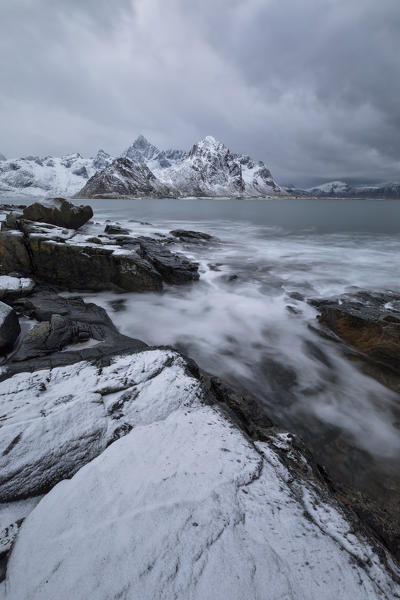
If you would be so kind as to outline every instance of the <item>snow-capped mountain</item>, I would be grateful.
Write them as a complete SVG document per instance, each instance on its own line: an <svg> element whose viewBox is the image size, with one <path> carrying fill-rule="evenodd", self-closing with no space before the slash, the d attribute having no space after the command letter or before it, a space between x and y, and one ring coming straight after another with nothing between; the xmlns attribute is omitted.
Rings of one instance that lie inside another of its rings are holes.
<svg viewBox="0 0 400 600"><path fill-rule="evenodd" d="M101 149L93 158L85 158L78 154L73 154L62 157L47 157L29 156L13 160L3 160L0 164L0 193L26 193L34 195L70 195L90 193L97 194L159 194L163 192L168 195L219 196L237 196L244 197L278 195L284 191L274 180L269 170L262 161L254 161L248 156L233 153L223 144L211 136L206 137L193 146L189 152L176 149L161 150L141 135L118 157L113 157ZM133 165L146 165L147 171L134 166L128 167L127 163L115 162L116 158L123 158L130 161ZM97 173L105 171L102 177L97 177ZM132 181L128 181L131 173Z"/></svg>
<svg viewBox="0 0 400 600"><path fill-rule="evenodd" d="M60 157L54 157L50 156L43 158L36 156L28 156L17 159L0 161L0 193L21 193L33 195L71 195L79 191L88 179L100 168L104 168L113 159L100 150L94 158L84 158L78 153Z"/></svg>
<svg viewBox="0 0 400 600"><path fill-rule="evenodd" d="M280 194L282 190L276 183L264 163L253 161L250 157L232 153L226 146L211 136L208 136L193 146L190 152L175 150L161 151L140 135L124 153L124 157L137 165L146 165L154 176L153 185L159 190L167 190L169 195L212 196L264 196ZM119 176L110 178L111 170L107 169L102 173L97 173L79 193L80 197L86 194L119 194L121 187ZM124 191L125 195L129 193L149 193L145 189L141 190L135 180L137 167L132 167L133 179L131 192ZM116 160L113 164L114 169L119 172L120 163ZM124 177L124 190L129 188L126 177Z"/></svg>
<svg viewBox="0 0 400 600"><path fill-rule="evenodd" d="M113 162L114 158L102 149L100 149L97 153L95 157L93 159L93 166L96 170L100 170L105 168Z"/></svg>
<svg viewBox="0 0 400 600"><path fill-rule="evenodd" d="M1 153L0 154L0 161L4 161L7 160L5 156Z"/></svg>
<svg viewBox="0 0 400 600"><path fill-rule="evenodd" d="M125 157L116 159L109 165L95 174L79 192L79 196L87 197L102 196L125 196L136 195L167 196L171 194L171 190L160 182L150 170L144 162L137 162Z"/></svg>
<svg viewBox="0 0 400 600"><path fill-rule="evenodd" d="M359 185L353 186L343 181L332 181L310 188L303 193L307 195L319 197L342 197L347 198L351 197L356 198L391 198L396 199L400 198L400 183L390 183L371 185Z"/></svg>
<svg viewBox="0 0 400 600"><path fill-rule="evenodd" d="M349 193L353 189L346 182L342 181L334 181L328 182L314 187L307 190L313 195L327 195L331 196Z"/></svg>

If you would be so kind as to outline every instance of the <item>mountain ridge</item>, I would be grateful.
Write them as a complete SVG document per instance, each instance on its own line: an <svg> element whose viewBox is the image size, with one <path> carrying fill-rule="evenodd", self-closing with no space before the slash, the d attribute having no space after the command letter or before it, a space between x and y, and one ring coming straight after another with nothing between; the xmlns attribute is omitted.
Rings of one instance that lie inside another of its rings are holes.
<svg viewBox="0 0 400 600"><path fill-rule="evenodd" d="M204 197L272 197L285 195L294 197L400 198L400 183L394 182L372 185L353 185L341 180L331 181L305 189L294 186L282 186L278 184L263 161L253 160L250 156L233 152L221 142L210 136L201 139L188 150L172 149L163 150L154 145L144 135L139 135L130 146L117 156L113 156L102 149L89 159L76 152L59 157L51 156L27 156L10 160L0 153L0 195L26 194L34 196L53 195L82 196L88 189L94 194L120 195L122 190L126 190L123 195L159 195L162 190L165 195ZM118 161L114 167L114 174L108 168L120 159L128 159L135 165L143 164L151 173L154 186L148 184L150 174L137 166L124 166ZM97 174L107 169L103 182ZM124 172L124 184L121 183L121 168ZM132 182L127 181L128 170L131 174ZM143 187L138 184L141 180Z"/></svg>

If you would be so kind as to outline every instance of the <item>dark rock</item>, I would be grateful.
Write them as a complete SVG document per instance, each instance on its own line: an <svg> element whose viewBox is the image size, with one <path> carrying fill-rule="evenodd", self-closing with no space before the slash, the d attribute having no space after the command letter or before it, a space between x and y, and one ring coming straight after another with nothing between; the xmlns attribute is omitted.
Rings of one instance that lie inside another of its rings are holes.
<svg viewBox="0 0 400 600"><path fill-rule="evenodd" d="M57 314L52 314L50 321L42 322L36 325L25 335L19 348L13 357L13 361L22 361L27 359L45 355L60 350L69 344L76 343L79 339L79 329L74 327L74 323L62 316Z"/></svg>
<svg viewBox="0 0 400 600"><path fill-rule="evenodd" d="M77 229L86 223L93 215L93 209L89 206L77 206L69 202L62 198L55 198L39 202L37 202L29 206L24 208L23 213L24 218L29 220L48 223L62 227Z"/></svg>
<svg viewBox="0 0 400 600"><path fill-rule="evenodd" d="M205 233L187 230L181 230L177 229L170 232L170 236L171 235L183 241L188 242L192 242L207 241L213 240L217 239L210 235Z"/></svg>
<svg viewBox="0 0 400 600"><path fill-rule="evenodd" d="M11 307L0 301L0 355L6 354L14 345L20 333L20 327L17 315Z"/></svg>
<svg viewBox="0 0 400 600"><path fill-rule="evenodd" d="M187 259L187 258L171 252L160 242L151 238L141 237L134 240L140 244L142 256L149 261L162 276L167 283L178 284L194 281L199 279L198 264Z"/></svg>
<svg viewBox="0 0 400 600"><path fill-rule="evenodd" d="M121 227L121 226L114 224L107 224L104 231L108 234L117 235L129 235L130 231Z"/></svg>
<svg viewBox="0 0 400 600"><path fill-rule="evenodd" d="M367 372L384 384L396 391L400 391L400 296L390 293L379 293L360 292L353 295L347 295L334 299L310 301L313 305L317 307L320 313L318 317L319 322L329 329L363 355L369 359L366 365Z"/></svg>
<svg viewBox="0 0 400 600"><path fill-rule="evenodd" d="M25 208L26 205L22 205L6 204L0 204L0 211L9 211L21 209L21 210Z"/></svg>
<svg viewBox="0 0 400 600"><path fill-rule="evenodd" d="M105 356L112 356L119 353L134 352L144 349L148 346L140 341L120 334L104 309L93 303L86 303L80 298L65 298L50 292L40 292L28 298L23 298L15 302L15 307L17 311L27 317L36 319L40 322L24 336L20 346L7 365L8 374L28 370L33 370L70 364L82 360L97 360ZM83 342L91 339L100 342L96 345L78 350L61 350L69 345Z"/></svg>
<svg viewBox="0 0 400 600"><path fill-rule="evenodd" d="M55 242L53 239L44 236L34 235L24 237L21 232L1 232L0 237L0 272L5 273L16 270L27 275L34 274L35 278L70 289L91 290L95 291L109 289L132 291L155 291L162 289L162 279L159 273L145 260L134 251L124 254L116 254L111 250L106 248Z"/></svg>
<svg viewBox="0 0 400 600"><path fill-rule="evenodd" d="M6 217L5 221L2 221L1 226L1 230L4 231L8 229L18 229L18 222L22 217L24 212L16 210L11 210L6 216Z"/></svg>
<svg viewBox="0 0 400 600"><path fill-rule="evenodd" d="M32 267L28 250L25 238L22 232L18 231L0 231L0 274L7 274L13 271L15 271L25 275L30 275L32 272Z"/></svg>

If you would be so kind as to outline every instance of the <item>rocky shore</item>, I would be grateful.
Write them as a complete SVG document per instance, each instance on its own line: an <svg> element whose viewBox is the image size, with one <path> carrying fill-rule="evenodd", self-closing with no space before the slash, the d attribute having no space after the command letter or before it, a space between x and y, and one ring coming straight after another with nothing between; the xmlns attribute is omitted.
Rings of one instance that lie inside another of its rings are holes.
<svg viewBox="0 0 400 600"><path fill-rule="evenodd" d="M88 226L93 214L90 207L76 207L61 199L9 212L0 232L0 353L3 358L0 374L0 563L1 569L0 600L156 598L203 599L216 598L368 599L400 597L400 572L384 538L380 540L348 501L342 502L327 476L296 436L277 428L254 399L199 369L194 362L170 347L148 347L144 342L120 334L102 307L84 301L77 292L107 290L136 292L159 291L171 285L191 285L199 278L198 265L173 249L177 239L190 243L218 243L200 232L173 230L168 237L133 236L118 223ZM332 301L321 305L321 321L369 359L396 371L396 304L391 307L393 320L377 317L381 343L378 349L352 332L354 314L342 318Z"/></svg>

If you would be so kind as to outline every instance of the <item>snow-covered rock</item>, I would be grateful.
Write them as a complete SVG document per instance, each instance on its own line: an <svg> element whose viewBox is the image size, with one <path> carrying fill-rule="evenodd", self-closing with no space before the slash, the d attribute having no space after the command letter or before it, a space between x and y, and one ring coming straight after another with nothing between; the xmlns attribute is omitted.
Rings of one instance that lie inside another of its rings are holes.
<svg viewBox="0 0 400 600"><path fill-rule="evenodd" d="M71 366L18 374L0 383L0 402L2 418L2 434L0 440L0 502L10 501L46 492L57 482L70 476L100 453L113 441L135 426L165 417L167 413L182 403L186 406L192 405L199 393L199 384L188 377L184 377L184 362L179 356L171 352L154 351L118 359L112 366L101 369L84 362Z"/></svg>
<svg viewBox="0 0 400 600"><path fill-rule="evenodd" d="M29 486L29 471L33 481L43 481L58 466L61 476L69 477L86 463L72 478L60 482L35 506L19 528L9 560L5 582L0 585L1 600L74 600L127 598L200 600L251 599L334 600L347 597L357 600L398 597L399 588L369 542L354 530L336 503L312 476L295 477L288 464L300 462L298 472L310 473L305 458L296 455L290 435L273 434L263 442L250 441L216 406L210 406L201 382L189 372L185 360L172 350L149 350L135 355L116 358L103 369L84 363L69 367L18 375L1 384L3 402L7 417L4 426L10 428L8 451L2 458L3 490L18 485ZM280 457L280 451L286 455L287 465Z"/></svg>
<svg viewBox="0 0 400 600"><path fill-rule="evenodd" d="M0 275L0 300L8 301L9 300L13 300L20 297L28 295L33 291L35 286L35 282L31 278L2 275Z"/></svg>

